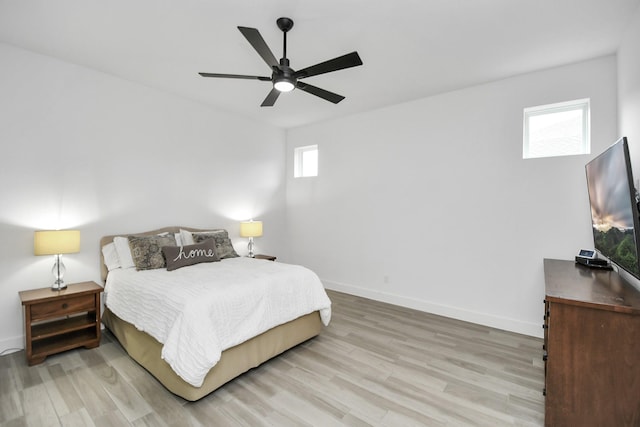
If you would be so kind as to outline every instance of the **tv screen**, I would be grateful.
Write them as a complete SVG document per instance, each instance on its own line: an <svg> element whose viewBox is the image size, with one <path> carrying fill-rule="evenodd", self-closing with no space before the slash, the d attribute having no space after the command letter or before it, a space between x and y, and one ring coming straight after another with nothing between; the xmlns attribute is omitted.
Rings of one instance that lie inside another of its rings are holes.
<svg viewBox="0 0 640 427"><path fill-rule="evenodd" d="M622 138L586 165L587 182L591 211L593 233L595 249L602 255L640 280L640 266L638 256L638 236L639 226L638 209L631 168L628 145L626 138Z"/></svg>

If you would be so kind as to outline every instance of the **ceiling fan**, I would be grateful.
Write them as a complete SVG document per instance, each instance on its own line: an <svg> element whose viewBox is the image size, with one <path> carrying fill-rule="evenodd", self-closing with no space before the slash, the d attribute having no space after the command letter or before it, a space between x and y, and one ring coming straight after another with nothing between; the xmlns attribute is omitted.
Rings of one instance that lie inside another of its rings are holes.
<svg viewBox="0 0 640 427"><path fill-rule="evenodd" d="M281 92L289 92L296 88L324 99L335 104L341 102L345 97L306 83L299 80L317 75L357 66L363 64L357 52L352 52L318 64L296 71L289 66L289 60L287 56L287 33L293 26L293 19L282 17L276 20L277 25L283 33L283 57L278 62L257 29L239 26L239 30L272 70L271 77L213 73L198 73L204 77L228 78L241 79L253 79L263 81L270 81L274 86L262 103L262 107L274 105Z"/></svg>

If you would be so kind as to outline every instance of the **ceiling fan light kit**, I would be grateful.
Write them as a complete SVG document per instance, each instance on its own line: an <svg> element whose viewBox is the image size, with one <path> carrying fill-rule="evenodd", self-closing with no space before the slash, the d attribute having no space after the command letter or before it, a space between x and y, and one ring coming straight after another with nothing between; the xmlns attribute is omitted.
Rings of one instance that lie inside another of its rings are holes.
<svg viewBox="0 0 640 427"><path fill-rule="evenodd" d="M301 82L300 79L353 67L363 64L357 52L353 52L300 70L296 71L289 66L289 60L287 56L287 34L294 24L290 18L282 17L276 21L278 27L283 33L283 56L278 62L257 29L238 26L239 30L262 58L272 71L271 77L265 76L258 76L212 73L198 73L204 77L246 79L272 82L273 88L262 103L262 107L274 105L281 92L289 92L296 88L336 104L344 99L345 97L305 83Z"/></svg>
<svg viewBox="0 0 640 427"><path fill-rule="evenodd" d="M280 92L288 92L292 91L295 87L295 83L286 78L277 78L279 79L274 79L274 88Z"/></svg>

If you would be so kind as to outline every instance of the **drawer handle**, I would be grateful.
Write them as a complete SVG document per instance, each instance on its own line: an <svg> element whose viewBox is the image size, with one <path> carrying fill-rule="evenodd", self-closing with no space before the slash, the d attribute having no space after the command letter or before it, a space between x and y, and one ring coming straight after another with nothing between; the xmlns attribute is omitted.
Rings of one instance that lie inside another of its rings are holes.
<svg viewBox="0 0 640 427"><path fill-rule="evenodd" d="M63 309L67 309L68 308L68 304L67 303L63 303L62 306Z"/></svg>

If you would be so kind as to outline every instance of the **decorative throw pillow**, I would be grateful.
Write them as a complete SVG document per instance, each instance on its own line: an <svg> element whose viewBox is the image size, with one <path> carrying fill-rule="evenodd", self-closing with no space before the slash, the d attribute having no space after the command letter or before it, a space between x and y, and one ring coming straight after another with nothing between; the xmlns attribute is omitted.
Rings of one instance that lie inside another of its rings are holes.
<svg viewBox="0 0 640 427"><path fill-rule="evenodd" d="M235 252L227 231L223 229L217 229L204 232L196 232L192 233L193 239L195 243L199 243L207 239L214 239L216 248L216 252L219 258L222 259L239 257L239 255Z"/></svg>
<svg viewBox="0 0 640 427"><path fill-rule="evenodd" d="M176 246L175 236L168 234L167 235L143 236L128 236L129 244L133 261L137 270L142 270L162 268L166 266L164 258L161 249L164 246Z"/></svg>
<svg viewBox="0 0 640 427"><path fill-rule="evenodd" d="M215 241L212 239L207 239L201 243L183 246L165 246L161 248L166 261L167 271L171 271L182 267L207 262L213 262L220 261L215 250Z"/></svg>

